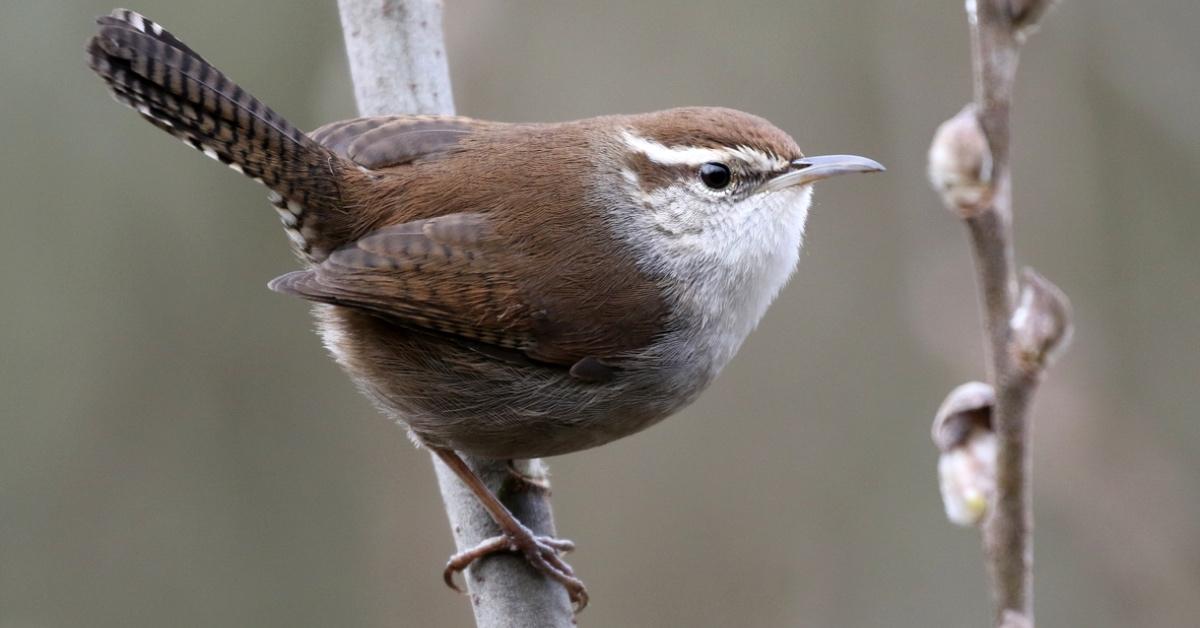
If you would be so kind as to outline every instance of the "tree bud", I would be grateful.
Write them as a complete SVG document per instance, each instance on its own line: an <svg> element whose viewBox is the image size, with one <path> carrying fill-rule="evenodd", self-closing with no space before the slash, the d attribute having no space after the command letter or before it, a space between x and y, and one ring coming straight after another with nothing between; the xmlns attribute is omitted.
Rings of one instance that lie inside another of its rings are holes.
<svg viewBox="0 0 1200 628"><path fill-rule="evenodd" d="M1023 273L1021 290L1017 305L1010 320L1013 346L1017 362L1026 370L1032 372L1044 369L1068 345L1073 332L1069 300L1059 288L1030 268L1026 268Z"/></svg>
<svg viewBox="0 0 1200 628"><path fill-rule="evenodd" d="M1028 35L1034 32L1041 19L1050 7L1055 4L1056 0L1003 0L1008 6L1008 12L1016 35L1019 41L1023 41Z"/></svg>
<svg viewBox="0 0 1200 628"><path fill-rule="evenodd" d="M989 144L977 118L974 105L968 105L956 115L942 124L937 130L928 152L928 175L935 191L939 192L947 208L958 213L963 218L974 216L990 202L992 173L992 162Z"/></svg>
<svg viewBox="0 0 1200 628"><path fill-rule="evenodd" d="M938 463L939 486L947 518L953 523L964 526L975 526L980 524L990 510L995 497L997 440L992 430L992 410L995 403L994 392L991 386L980 382L969 382L958 387L951 392L938 410L932 429L933 440L941 452Z"/></svg>

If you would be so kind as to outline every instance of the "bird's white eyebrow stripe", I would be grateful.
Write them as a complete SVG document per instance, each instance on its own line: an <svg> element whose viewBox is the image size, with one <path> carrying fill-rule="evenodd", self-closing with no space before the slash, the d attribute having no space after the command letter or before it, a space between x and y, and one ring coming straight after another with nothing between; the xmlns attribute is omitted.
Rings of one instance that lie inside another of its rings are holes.
<svg viewBox="0 0 1200 628"><path fill-rule="evenodd" d="M663 165L679 165L698 166L710 162L720 162L735 158L748 164L753 168L764 171L771 171L781 169L787 166L787 161L747 146L740 146L733 148L708 148L681 146L671 147L650 139L639 136L628 130L622 130L622 138L630 149L643 154L653 162Z"/></svg>
<svg viewBox="0 0 1200 628"><path fill-rule="evenodd" d="M716 149L693 147L670 147L655 141L636 135L626 129L621 135L629 148L644 155L652 161L661 165L691 165L698 166L702 164L727 158L729 153Z"/></svg>

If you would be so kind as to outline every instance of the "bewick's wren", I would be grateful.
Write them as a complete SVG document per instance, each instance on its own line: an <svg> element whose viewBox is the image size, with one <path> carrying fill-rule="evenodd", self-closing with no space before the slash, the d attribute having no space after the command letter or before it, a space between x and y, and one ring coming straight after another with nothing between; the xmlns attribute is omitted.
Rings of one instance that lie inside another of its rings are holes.
<svg viewBox="0 0 1200 628"><path fill-rule="evenodd" d="M875 161L855 156L804 157L791 137L759 117L723 108L694 108L548 124L505 124L458 117L390 116L336 122L306 135L255 99L160 26L128 10L105 16L87 49L89 63L118 99L167 132L265 185L305 269L276 278L270 288L317 302L316 313L325 344L362 390L389 416L406 424L417 441L436 452L473 488L506 535L452 560L447 575L490 551L516 549L565 586L582 606L584 587L557 554L569 543L534 536L482 485L454 451L498 459L551 456L596 446L644 429L695 399L737 351L796 266L813 182L836 174L883 170Z"/></svg>

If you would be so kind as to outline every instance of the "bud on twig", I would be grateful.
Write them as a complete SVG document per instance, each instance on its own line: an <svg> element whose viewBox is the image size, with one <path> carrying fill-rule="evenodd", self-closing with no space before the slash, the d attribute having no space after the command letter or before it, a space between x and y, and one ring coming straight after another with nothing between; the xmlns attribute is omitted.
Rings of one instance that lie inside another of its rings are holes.
<svg viewBox="0 0 1200 628"><path fill-rule="evenodd" d="M1008 6L1008 12L1014 32L1020 41L1034 32L1042 17L1051 6L1055 4L1056 0L1004 0Z"/></svg>
<svg viewBox="0 0 1200 628"><path fill-rule="evenodd" d="M1073 332L1069 300L1059 288L1030 268L1025 268L1023 274L1020 296L1010 321L1013 346L1017 363L1028 372L1035 372L1045 368L1069 343Z"/></svg>
<svg viewBox="0 0 1200 628"><path fill-rule="evenodd" d="M982 382L974 381L960 385L949 393L939 408L932 427L932 440L939 449L944 452L963 445L974 428L992 431L992 409L995 403L995 396L992 386Z"/></svg>
<svg viewBox="0 0 1200 628"><path fill-rule="evenodd" d="M939 485L947 518L953 523L964 526L977 526L990 510L995 495L997 439L992 430L992 412L995 402L994 391L990 385L979 382L969 382L954 389L947 397L938 410L932 429L932 439L941 452L938 463Z"/></svg>
<svg viewBox="0 0 1200 628"><path fill-rule="evenodd" d="M1023 614L1010 609L1004 611L999 628L1032 628L1032 625L1027 617Z"/></svg>
<svg viewBox="0 0 1200 628"><path fill-rule="evenodd" d="M930 148L930 178L949 208L965 218L974 255L983 309L991 377L1001 404L984 404L995 428L993 432L968 421L969 428L950 426L954 406L967 397L962 387L951 394L938 417L947 416L945 425L935 423L935 440L943 450L939 468L946 511L952 521L978 525L986 519L982 532L997 628L1031 628L1033 624L1033 541L1030 409L1042 368L1070 335L1067 300L1048 282L1027 273L1019 297L1013 294L1015 285L1010 154L1013 93L1021 45L1053 0L964 0L971 37L974 109L968 108L940 127ZM960 443L947 451L946 444Z"/></svg>
<svg viewBox="0 0 1200 628"><path fill-rule="evenodd" d="M990 203L992 175L992 156L987 139L979 123L974 105L967 105L956 115L942 124L937 130L928 152L928 173L932 186L940 193L947 208L958 213L964 218L974 216Z"/></svg>

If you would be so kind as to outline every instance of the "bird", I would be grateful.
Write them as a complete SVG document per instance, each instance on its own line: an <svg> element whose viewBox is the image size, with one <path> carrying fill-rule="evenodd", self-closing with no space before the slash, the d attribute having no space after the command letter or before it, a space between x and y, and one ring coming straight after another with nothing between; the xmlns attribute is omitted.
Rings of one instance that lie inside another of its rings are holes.
<svg viewBox="0 0 1200 628"><path fill-rule="evenodd" d="M265 186L302 268L271 280L269 289L310 301L324 345L365 396L460 477L494 518L502 534L450 559L445 579L492 552L515 551L565 587L579 610L588 603L586 588L560 554L573 548L572 542L536 535L512 515L463 460L463 454L501 461L553 456L595 447L641 431L693 402L731 360L796 268L815 181L842 174L883 171L879 162L852 155L805 156L791 136L759 116L720 107L684 107L642 114L604 116L559 123L504 123L458 116L402 115L363 117L330 123L306 134L261 102L159 24L131 10L119 9L97 19L98 28L86 45L86 60L114 97L156 127Z"/></svg>

